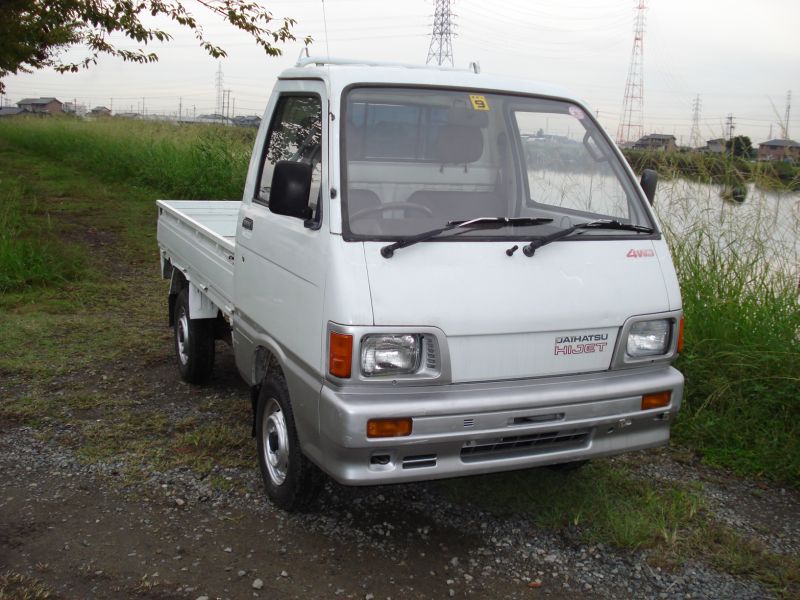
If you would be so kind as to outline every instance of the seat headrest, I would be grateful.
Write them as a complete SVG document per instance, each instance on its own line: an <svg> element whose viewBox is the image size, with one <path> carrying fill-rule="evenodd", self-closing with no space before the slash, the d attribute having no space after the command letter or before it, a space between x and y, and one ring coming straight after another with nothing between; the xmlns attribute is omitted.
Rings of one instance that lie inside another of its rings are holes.
<svg viewBox="0 0 800 600"><path fill-rule="evenodd" d="M442 127L436 146L436 160L443 164L464 164L477 161L483 155L483 136L480 127L464 125L450 125Z"/></svg>

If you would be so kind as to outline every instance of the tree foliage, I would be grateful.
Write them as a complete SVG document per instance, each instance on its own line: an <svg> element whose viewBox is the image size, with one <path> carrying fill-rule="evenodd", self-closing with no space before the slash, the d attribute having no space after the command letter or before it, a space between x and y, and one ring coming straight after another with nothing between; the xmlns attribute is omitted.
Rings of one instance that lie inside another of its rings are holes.
<svg viewBox="0 0 800 600"><path fill-rule="evenodd" d="M731 139L726 141L726 150L734 156L746 158L750 157L753 151L751 139L747 136L739 135L741 136L735 136Z"/></svg>
<svg viewBox="0 0 800 600"><path fill-rule="evenodd" d="M192 31L199 44L210 56L217 58L226 56L225 50L208 39L196 17L187 9L186 0L1 0L0 8L0 91L4 91L2 78L8 75L50 67L60 72L75 72L95 64L102 54L111 55L130 62L147 63L158 61L158 55L142 48L151 42L168 42L173 38L167 31L147 25L143 19L160 16L166 17L176 24ZM245 0L193 0L196 4L218 16L240 30L250 34L256 43L270 56L281 55L279 44L296 39L291 30L296 21L289 17L276 18L258 3ZM86 55L78 61L62 61L60 56L66 48L78 45L86 48ZM111 34L121 34L142 46L134 50L119 47L110 40Z"/></svg>

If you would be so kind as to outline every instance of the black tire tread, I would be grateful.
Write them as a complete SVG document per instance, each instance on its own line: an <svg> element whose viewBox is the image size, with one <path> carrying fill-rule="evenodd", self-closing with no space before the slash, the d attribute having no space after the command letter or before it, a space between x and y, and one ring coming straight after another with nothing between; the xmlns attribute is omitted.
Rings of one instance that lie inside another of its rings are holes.
<svg viewBox="0 0 800 600"><path fill-rule="evenodd" d="M322 474L319 470L301 451L285 377L279 373L271 373L265 377L259 393L256 418L256 435L259 466L267 494L273 504L288 512L301 511L308 508L318 495L324 481ZM286 479L282 485L276 487L271 481L263 457L263 412L270 397L277 399L281 406L286 423L290 449L290 464Z"/></svg>
<svg viewBox="0 0 800 600"><path fill-rule="evenodd" d="M203 384L208 382L212 375L215 356L215 346L214 319L203 319L191 320L188 295L190 290L185 286L178 295L175 302L175 311L176 319L173 333L176 358L181 377L185 381L192 384ZM189 337L188 360L186 365L182 364L178 356L177 337L177 320L184 305L189 319Z"/></svg>

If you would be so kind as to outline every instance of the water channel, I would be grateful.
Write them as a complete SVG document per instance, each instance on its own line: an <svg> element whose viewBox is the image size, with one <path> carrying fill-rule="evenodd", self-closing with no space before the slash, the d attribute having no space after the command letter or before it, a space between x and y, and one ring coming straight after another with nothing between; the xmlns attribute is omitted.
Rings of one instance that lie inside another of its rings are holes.
<svg viewBox="0 0 800 600"><path fill-rule="evenodd" d="M749 252L762 252L771 265L797 279L800 275L800 193L763 190L752 184L748 185L746 198L742 203L721 198L722 186L705 184L679 179L659 182L656 194L655 208L663 227L674 235L684 237L699 236L704 231L706 241L711 240L721 248L735 251L743 255Z"/></svg>

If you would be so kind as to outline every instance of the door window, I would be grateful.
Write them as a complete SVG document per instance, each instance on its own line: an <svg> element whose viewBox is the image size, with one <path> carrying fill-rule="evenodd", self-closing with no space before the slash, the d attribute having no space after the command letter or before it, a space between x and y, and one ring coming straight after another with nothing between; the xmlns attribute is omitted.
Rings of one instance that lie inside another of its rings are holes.
<svg viewBox="0 0 800 600"><path fill-rule="evenodd" d="M281 97L278 102L264 151L258 188L255 201L264 204L268 204L272 179L275 166L278 161L289 161L304 162L313 166L312 182L309 203L309 207L316 213L321 181L322 141L321 118L321 102L318 96L292 96Z"/></svg>

